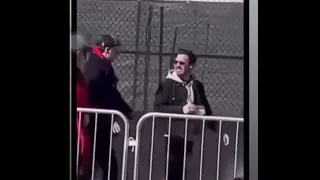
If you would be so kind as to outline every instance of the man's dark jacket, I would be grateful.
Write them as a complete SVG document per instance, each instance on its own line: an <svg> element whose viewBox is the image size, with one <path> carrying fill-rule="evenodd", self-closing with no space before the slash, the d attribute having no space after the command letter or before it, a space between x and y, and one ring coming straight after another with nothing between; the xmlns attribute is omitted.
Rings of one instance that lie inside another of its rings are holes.
<svg viewBox="0 0 320 180"><path fill-rule="evenodd" d="M109 109L117 110L128 116L132 110L123 99L120 93L117 88L117 84L118 80L115 75L114 70L110 62L106 60L102 54L102 50L98 48L93 48L92 53L89 53L86 63L84 67L84 75L87 82L88 88L89 102L94 108ZM93 142L96 136L96 152L95 156L104 172L107 172L109 165L111 162L111 179L115 179L117 172L117 166L116 157L113 149L110 143L111 117L110 115L105 115L99 114L97 121L97 133L94 137L95 129L95 123L94 118L94 114L92 114L89 125L91 141ZM112 148L111 155L110 163L109 161L109 152ZM104 174L104 179L106 175L108 174Z"/></svg>
<svg viewBox="0 0 320 180"><path fill-rule="evenodd" d="M108 109L112 109L117 110L121 112L127 116L133 111L128 105L123 99L120 93L117 88L118 79L115 75L114 70L110 62L107 61L102 55L102 51L98 48L93 48L92 52L89 56L84 69L84 74L88 84L89 101L92 106L96 108Z"/></svg>
<svg viewBox="0 0 320 180"><path fill-rule="evenodd" d="M182 82L177 81L168 77L173 71L169 72L167 78L159 86L157 90L155 95L154 106L154 110L158 112L170 113L183 114L183 106L187 104L187 99L188 93ZM203 83L195 79L194 78L192 87L194 94L194 100L193 104L205 106L206 115L213 115L208 101L206 97ZM185 120L172 119L171 130L171 136L185 137L184 136ZM202 125L202 121L188 120L188 136L200 133ZM217 130L217 123L212 121L206 121L206 126L215 131Z"/></svg>

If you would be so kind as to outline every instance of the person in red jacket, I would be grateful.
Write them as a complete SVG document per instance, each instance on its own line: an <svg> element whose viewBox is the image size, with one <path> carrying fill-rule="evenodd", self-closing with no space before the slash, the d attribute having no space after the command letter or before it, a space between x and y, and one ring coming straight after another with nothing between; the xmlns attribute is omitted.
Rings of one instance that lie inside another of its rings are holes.
<svg viewBox="0 0 320 180"><path fill-rule="evenodd" d="M78 137L77 146L77 152L78 157L77 158L78 175L79 175L78 179L88 179L91 173L91 144L89 134L87 127L87 126L89 122L89 118L88 114L82 113L77 113L77 139ZM77 51L77 107L89 108L91 107L89 103L88 97L87 86L85 79L82 73L82 69L83 69L81 66L84 62L86 58L85 57L86 51L92 51L87 49L87 47L85 47Z"/></svg>

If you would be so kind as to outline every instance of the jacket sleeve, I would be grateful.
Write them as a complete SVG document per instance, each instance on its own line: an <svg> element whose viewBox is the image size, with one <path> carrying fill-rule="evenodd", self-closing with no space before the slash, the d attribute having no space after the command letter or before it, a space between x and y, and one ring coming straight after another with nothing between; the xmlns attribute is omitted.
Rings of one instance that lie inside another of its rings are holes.
<svg viewBox="0 0 320 180"><path fill-rule="evenodd" d="M212 111L209 103L206 96L204 88L204 86L200 81L199 85L199 89L201 98L201 102L202 102L205 108L206 114L207 115L209 116L212 115Z"/></svg>
<svg viewBox="0 0 320 180"><path fill-rule="evenodd" d="M170 90L172 90L172 88L169 83L165 81L164 83L159 84L159 86L155 94L154 106L154 110L158 112L169 113L183 114L183 106L168 105L169 103L170 94Z"/></svg>
<svg viewBox="0 0 320 180"><path fill-rule="evenodd" d="M90 98L90 103L96 107L98 108L109 109L114 109L119 111L128 116L132 111L132 110L128 105L123 99L119 91L115 88L112 90L109 88L102 76L106 76L107 73L111 73L105 68L103 68L103 64L88 62L85 67L85 76L88 82L88 91ZM114 102L115 103L110 103L110 102Z"/></svg>
<svg viewBox="0 0 320 180"><path fill-rule="evenodd" d="M117 103L116 110L117 110L121 112L125 115L127 116L131 113L132 113L133 110L131 108L122 97L119 91L117 90L119 89L116 89L115 96L115 101L117 102L116 105Z"/></svg>
<svg viewBox="0 0 320 180"><path fill-rule="evenodd" d="M199 88L201 99L202 102L205 108L206 114L206 116L211 116L213 115L210 105L208 101L205 93L204 86L202 83L199 83ZM218 132L218 125L217 121L208 121L206 124L208 128L209 128L215 132Z"/></svg>
<svg viewBox="0 0 320 180"><path fill-rule="evenodd" d="M97 65L94 63L89 62L85 64L84 69L84 75L87 82L88 88L89 103L93 106L97 108L107 108L104 101L104 98L101 98L101 95L103 95L103 89L101 86L100 77L103 72L104 74L104 70L101 68L102 66Z"/></svg>

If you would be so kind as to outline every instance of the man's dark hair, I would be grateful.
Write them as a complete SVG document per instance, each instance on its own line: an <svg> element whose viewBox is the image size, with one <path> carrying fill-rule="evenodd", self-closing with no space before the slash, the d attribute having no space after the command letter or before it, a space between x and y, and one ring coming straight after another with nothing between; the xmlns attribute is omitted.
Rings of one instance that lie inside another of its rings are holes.
<svg viewBox="0 0 320 180"><path fill-rule="evenodd" d="M189 59L189 63L190 65L194 65L196 63L197 59L196 55L190 50L184 49L179 49L178 51L178 55L179 54L187 55Z"/></svg>

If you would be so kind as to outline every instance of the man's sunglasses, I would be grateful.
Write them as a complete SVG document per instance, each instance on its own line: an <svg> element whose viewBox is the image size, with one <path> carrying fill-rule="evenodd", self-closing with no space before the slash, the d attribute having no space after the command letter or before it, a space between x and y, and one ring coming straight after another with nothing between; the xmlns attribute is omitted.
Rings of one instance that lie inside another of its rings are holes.
<svg viewBox="0 0 320 180"><path fill-rule="evenodd" d="M174 63L175 65L180 64L181 65L185 65L185 62L179 61L174 61Z"/></svg>

